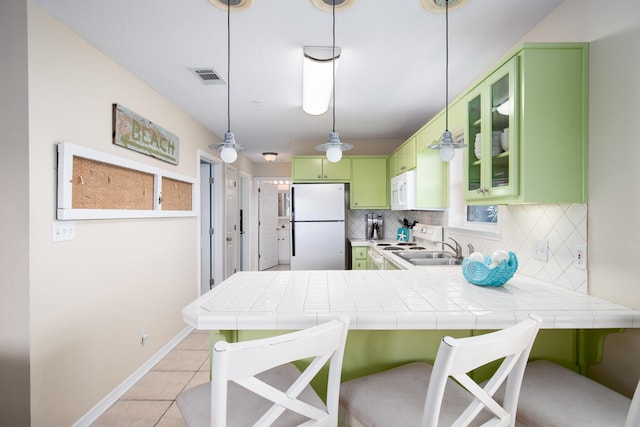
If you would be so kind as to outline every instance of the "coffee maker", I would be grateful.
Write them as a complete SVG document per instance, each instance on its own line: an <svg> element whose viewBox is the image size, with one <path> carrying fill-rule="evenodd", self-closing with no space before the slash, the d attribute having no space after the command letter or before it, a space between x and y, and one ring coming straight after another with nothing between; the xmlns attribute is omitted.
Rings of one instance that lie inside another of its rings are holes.
<svg viewBox="0 0 640 427"><path fill-rule="evenodd" d="M366 239L371 240L378 240L383 238L383 219L381 215L378 215L371 213L366 214Z"/></svg>

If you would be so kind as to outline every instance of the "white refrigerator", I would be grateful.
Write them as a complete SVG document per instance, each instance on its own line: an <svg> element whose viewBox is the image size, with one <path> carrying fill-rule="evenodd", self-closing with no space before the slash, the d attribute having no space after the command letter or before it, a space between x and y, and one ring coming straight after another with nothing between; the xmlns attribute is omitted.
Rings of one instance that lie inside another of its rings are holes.
<svg viewBox="0 0 640 427"><path fill-rule="evenodd" d="M346 253L347 247L345 218L348 195L348 186L344 184L293 184L290 189L291 199L291 220L290 224L291 242L291 253L290 270L344 270L346 266Z"/></svg>

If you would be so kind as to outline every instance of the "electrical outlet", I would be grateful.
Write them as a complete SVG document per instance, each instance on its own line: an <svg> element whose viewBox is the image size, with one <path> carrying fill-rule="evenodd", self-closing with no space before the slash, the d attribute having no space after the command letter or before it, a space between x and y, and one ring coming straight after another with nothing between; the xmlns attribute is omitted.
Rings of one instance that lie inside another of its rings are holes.
<svg viewBox="0 0 640 427"><path fill-rule="evenodd" d="M71 221L53 221L51 230L52 232L52 241L55 242L73 240L75 239L75 223Z"/></svg>
<svg viewBox="0 0 640 427"><path fill-rule="evenodd" d="M548 253L549 247L548 240L534 240L533 254L533 258L541 261L548 262Z"/></svg>
<svg viewBox="0 0 640 427"><path fill-rule="evenodd" d="M587 249L585 244L576 244L574 251L574 265L577 269L586 270L587 262Z"/></svg>

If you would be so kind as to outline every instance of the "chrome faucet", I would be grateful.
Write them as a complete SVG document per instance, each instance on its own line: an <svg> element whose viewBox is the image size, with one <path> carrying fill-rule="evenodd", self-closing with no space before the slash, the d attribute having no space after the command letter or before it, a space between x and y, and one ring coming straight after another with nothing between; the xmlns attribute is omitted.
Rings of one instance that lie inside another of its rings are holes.
<svg viewBox="0 0 640 427"><path fill-rule="evenodd" d="M467 244L468 249L469 251L469 255L470 255L475 252L474 246L473 245L469 243L470 244Z"/></svg>
<svg viewBox="0 0 640 427"><path fill-rule="evenodd" d="M448 238L453 241L455 245L455 246L452 245L447 242L441 241L437 241L433 243L439 243L447 246L452 249L455 253L455 257L458 259L462 259L463 258L462 253L462 248L460 244L454 239L451 237Z"/></svg>

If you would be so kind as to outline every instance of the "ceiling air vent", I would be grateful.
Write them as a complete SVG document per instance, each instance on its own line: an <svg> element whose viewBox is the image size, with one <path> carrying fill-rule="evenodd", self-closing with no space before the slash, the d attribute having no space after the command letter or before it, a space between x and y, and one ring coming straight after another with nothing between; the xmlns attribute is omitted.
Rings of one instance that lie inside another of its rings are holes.
<svg viewBox="0 0 640 427"><path fill-rule="evenodd" d="M200 79L202 83L207 84L224 84L226 83L213 67L208 67L206 68L200 68L190 69Z"/></svg>

